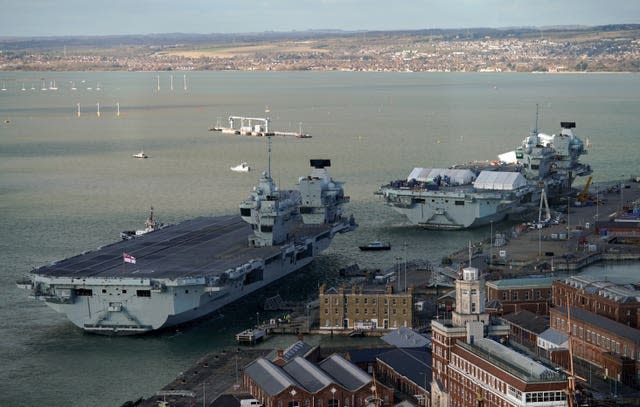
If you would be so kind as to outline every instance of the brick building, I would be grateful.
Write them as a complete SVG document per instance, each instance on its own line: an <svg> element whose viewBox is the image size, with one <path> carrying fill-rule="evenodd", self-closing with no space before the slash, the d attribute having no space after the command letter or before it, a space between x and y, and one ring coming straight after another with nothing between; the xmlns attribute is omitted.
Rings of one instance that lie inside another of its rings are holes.
<svg viewBox="0 0 640 407"><path fill-rule="evenodd" d="M491 281L486 281L487 297L487 302L498 301L503 314L507 314L515 312L519 310L526 310L539 315L547 315L552 296L552 282L557 279L552 277L546 278L522 278Z"/></svg>
<svg viewBox="0 0 640 407"><path fill-rule="evenodd" d="M509 334L509 326L502 324L487 313L485 309L486 298L485 281L478 276L478 270L472 267L464 268L462 279L456 280L456 306L450 320L432 320L432 364L431 403L432 407L489 406L493 407L538 405L543 401L545 406L566 406L567 377L501 344Z"/></svg>
<svg viewBox="0 0 640 407"><path fill-rule="evenodd" d="M378 356L376 362L376 376L378 380L388 384L393 383L393 387L400 392L410 396L421 406L430 407L430 385L432 378L431 368L432 368L431 352L426 348L399 348L382 353Z"/></svg>
<svg viewBox="0 0 640 407"><path fill-rule="evenodd" d="M594 313L575 307L570 307L570 316L567 311L567 307L555 307L550 310L550 318L551 328L561 332L568 332L574 357L585 360L600 368L606 376L630 385L637 385L640 381L640 330L628 326ZM570 330L568 321L570 317L571 321Z"/></svg>
<svg viewBox="0 0 640 407"><path fill-rule="evenodd" d="M628 286L622 286L606 281L597 281L587 277L573 276L553 283L553 305L566 307L567 305L583 309L634 328L640 328L640 291Z"/></svg>
<svg viewBox="0 0 640 407"><path fill-rule="evenodd" d="M245 367L243 375L243 385L246 390L265 407L364 407L377 399L384 406L393 404L393 390L381 383L375 381L373 377L339 355L334 354L319 363L315 364L301 357L296 357L281 367L264 358L260 358Z"/></svg>
<svg viewBox="0 0 640 407"><path fill-rule="evenodd" d="M406 292L395 293L392 285L388 285L383 288L379 288L368 286L353 286L348 291L343 287L326 289L325 285L321 285L319 292L320 316L320 329L331 330L384 330L413 326L413 288L409 287Z"/></svg>
<svg viewBox="0 0 640 407"><path fill-rule="evenodd" d="M452 351L449 369L450 382L449 393L451 397L448 406L480 406L484 407L503 406L526 406L543 405L547 407L563 407L567 405L567 379L565 375L539 363L491 339L483 338L470 343L459 341Z"/></svg>
<svg viewBox="0 0 640 407"><path fill-rule="evenodd" d="M538 315L526 310L522 310L504 316L502 319L505 324L509 325L510 329L510 340L518 343L526 347L535 352L537 350L538 342L538 336L549 328L549 320L548 315Z"/></svg>

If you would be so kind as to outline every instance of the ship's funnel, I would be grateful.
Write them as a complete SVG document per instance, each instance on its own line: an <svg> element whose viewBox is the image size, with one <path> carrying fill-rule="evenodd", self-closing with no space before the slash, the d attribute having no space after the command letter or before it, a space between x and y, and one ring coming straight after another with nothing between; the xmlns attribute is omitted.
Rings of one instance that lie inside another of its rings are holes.
<svg viewBox="0 0 640 407"><path fill-rule="evenodd" d="M330 159L311 159L310 161L310 165L315 168L319 169L332 166L331 165L331 163Z"/></svg>

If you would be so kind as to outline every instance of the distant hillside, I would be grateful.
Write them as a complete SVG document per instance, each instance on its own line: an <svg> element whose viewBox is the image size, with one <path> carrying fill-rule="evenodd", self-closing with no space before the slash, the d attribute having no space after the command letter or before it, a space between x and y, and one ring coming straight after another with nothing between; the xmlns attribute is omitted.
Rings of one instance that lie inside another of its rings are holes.
<svg viewBox="0 0 640 407"><path fill-rule="evenodd" d="M193 70L282 70L430 72L545 72L640 71L640 23L591 27L542 27L439 29L382 31L348 31L322 30L228 34L190 34L178 33L139 35L75 37L0 38L0 70L9 71L125 70L134 71Z"/></svg>
<svg viewBox="0 0 640 407"><path fill-rule="evenodd" d="M0 47L3 51L36 50L41 51L58 50L64 47L76 47L102 49L126 46L195 46L205 44L225 44L255 42L294 41L343 37L361 37L365 35L382 35L415 37L432 36L447 40L457 39L476 40L487 38L514 38L523 39L535 37L560 38L567 38L590 34L640 30L640 24L621 24L591 27L581 26L546 27L486 28L431 29L413 30L369 31L313 30L304 31L225 34L220 33L204 34L171 33L139 35L87 36L23 37L0 37Z"/></svg>

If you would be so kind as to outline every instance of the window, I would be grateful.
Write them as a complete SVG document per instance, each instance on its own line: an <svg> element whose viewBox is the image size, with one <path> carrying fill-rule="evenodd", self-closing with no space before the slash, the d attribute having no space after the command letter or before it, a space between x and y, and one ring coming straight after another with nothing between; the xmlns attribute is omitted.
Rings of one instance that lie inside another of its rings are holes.
<svg viewBox="0 0 640 407"><path fill-rule="evenodd" d="M512 295L512 299L514 300L518 300L518 292L516 291L517 292L513 292Z"/></svg>
<svg viewBox="0 0 640 407"><path fill-rule="evenodd" d="M78 296L92 296L92 289L78 288L79 289L75 289L75 294Z"/></svg>
<svg viewBox="0 0 640 407"><path fill-rule="evenodd" d="M328 403L327 407L339 407L339 401L336 399L330 399L329 401L328 399Z"/></svg>
<svg viewBox="0 0 640 407"><path fill-rule="evenodd" d="M151 291L149 290L136 290L136 295L139 297L151 297Z"/></svg>

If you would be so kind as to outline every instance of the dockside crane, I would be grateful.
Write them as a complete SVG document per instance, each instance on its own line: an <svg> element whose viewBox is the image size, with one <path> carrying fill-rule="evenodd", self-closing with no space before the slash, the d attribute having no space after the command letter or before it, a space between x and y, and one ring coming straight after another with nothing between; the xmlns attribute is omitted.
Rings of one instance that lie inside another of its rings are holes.
<svg viewBox="0 0 640 407"><path fill-rule="evenodd" d="M592 176L589 176L589 177L582 191L577 194L576 200L579 202L584 203L592 199L591 195L589 194L589 190L592 180Z"/></svg>

